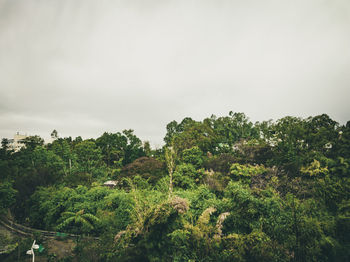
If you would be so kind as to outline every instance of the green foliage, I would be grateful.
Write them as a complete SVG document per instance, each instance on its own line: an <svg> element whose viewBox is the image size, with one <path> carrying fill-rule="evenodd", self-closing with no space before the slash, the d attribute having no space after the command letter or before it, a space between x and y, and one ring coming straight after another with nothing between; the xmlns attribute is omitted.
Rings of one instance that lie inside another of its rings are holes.
<svg viewBox="0 0 350 262"><path fill-rule="evenodd" d="M259 165L254 166L247 164L249 165L241 165L237 163L235 163L231 165L230 169L230 173L232 178L237 181L241 181L241 182L250 184L251 182L251 178L259 174L262 174L266 172L267 171L264 166L257 166Z"/></svg>
<svg viewBox="0 0 350 262"><path fill-rule="evenodd" d="M187 164L191 164L197 169L201 167L203 163L203 159L202 152L199 148L199 147L196 146L189 149L184 150L182 153L182 161Z"/></svg>
<svg viewBox="0 0 350 262"><path fill-rule="evenodd" d="M201 178L201 173L197 171L193 165L191 164L182 164L177 166L173 175L173 181L175 186L180 187L185 189L192 188L196 185L195 184L199 182Z"/></svg>
<svg viewBox="0 0 350 262"><path fill-rule="evenodd" d="M268 142L260 139L252 139L248 140L242 139L236 143L235 146L235 150L234 154L237 162L241 163L242 164L262 164L267 165L269 164L269 160L273 157L273 150L271 146Z"/></svg>
<svg viewBox="0 0 350 262"><path fill-rule="evenodd" d="M121 176L124 177L129 177L131 178L136 176L137 175L148 181L149 183L154 184L162 177L164 176L166 172L165 165L164 163L151 157L141 157L123 167L121 171Z"/></svg>
<svg viewBox="0 0 350 262"><path fill-rule="evenodd" d="M79 238L73 260L116 261L328 261L350 261L350 121L341 126L325 114L304 119L288 116L276 121L271 120L253 124L243 113L230 112L228 116L218 117L212 116L199 122L185 117L180 123L173 121L167 125L167 132L164 139L166 146L153 151L148 142L143 143L130 129L115 133L104 133L98 139L61 138L54 132L55 141L45 146L41 137L31 137L25 140L26 146L18 152L9 151L9 142L3 139L0 151L0 208L4 214L9 208L17 221L40 229L65 231L64 233L88 234L100 237L98 241L93 241L89 238ZM118 182L115 188L104 187L102 183L112 179Z"/></svg>
<svg viewBox="0 0 350 262"><path fill-rule="evenodd" d="M195 122L194 120L188 117L187 117L183 119L181 123L178 124L177 121L173 121L166 125L167 132L164 140L165 141L167 146L171 145L175 136L183 132L186 126L191 124Z"/></svg>
<svg viewBox="0 0 350 262"><path fill-rule="evenodd" d="M273 146L273 153L274 155L271 161L276 165L281 166L290 172L294 173L298 171L303 164L303 155L307 150L307 144L305 141L307 132L306 127L306 123L301 118L291 117L288 116L278 120L271 128L272 130L272 135L268 138L271 142Z"/></svg>
<svg viewBox="0 0 350 262"><path fill-rule="evenodd" d="M42 146L44 144L44 140L40 137L38 136L29 136L22 140L23 144L25 145L24 150L30 151L34 150L37 146Z"/></svg>
<svg viewBox="0 0 350 262"><path fill-rule="evenodd" d="M215 171L220 172L224 174L229 174L230 172L230 168L233 163L237 162L237 159L231 154L225 153L223 154L222 154L215 156L209 158L205 161L204 166L206 169Z"/></svg>
<svg viewBox="0 0 350 262"><path fill-rule="evenodd" d="M64 171L64 164L61 158L57 155L51 151L46 150L44 147L37 146L39 147L36 147L32 154L32 161L33 167L37 169L39 173L41 169L42 170L46 171L44 172L50 173L53 175L63 175Z"/></svg>
<svg viewBox="0 0 350 262"><path fill-rule="evenodd" d="M337 240L342 244L338 246L337 247L342 256L348 258L350 257L350 253L349 249L350 245L350 202L349 200L341 202L335 224Z"/></svg>
<svg viewBox="0 0 350 262"><path fill-rule="evenodd" d="M59 224L60 224L61 214L66 212L70 212L69 214L75 214L83 209L85 214L89 214L96 215L100 207L105 205L105 199L112 193L108 188L102 187L94 187L89 189L84 186L79 186L74 189L66 187L60 188L48 187L50 188L41 188L34 193L31 199L31 206L32 210L30 218L31 224L35 227L48 229L52 229ZM77 232L79 229L73 226L66 228L68 231Z"/></svg>
<svg viewBox="0 0 350 262"><path fill-rule="evenodd" d="M180 132L173 136L172 142L174 147L177 152L181 154L184 150L192 148L196 146L204 153L213 151L213 146L215 138L215 135L212 128L205 123L192 121L184 125L182 133Z"/></svg>
<svg viewBox="0 0 350 262"><path fill-rule="evenodd" d="M69 174L68 175L64 177L64 182L66 186L75 187L79 185L89 186L92 184L93 178L92 174L91 173L81 172L78 170L72 169L74 170L73 173Z"/></svg>
<svg viewBox="0 0 350 262"><path fill-rule="evenodd" d="M236 234L231 234L223 239L223 245L226 247L221 256L223 261L289 261L287 251L279 246L264 233L260 231L255 231L251 233L246 235Z"/></svg>
<svg viewBox="0 0 350 262"><path fill-rule="evenodd" d="M76 154L74 154L70 144L69 143L66 139L59 138L54 141L53 142L50 146L50 150L54 153L61 158L64 163L64 171L66 175L71 173L72 169L72 165L76 162L77 158Z"/></svg>
<svg viewBox="0 0 350 262"><path fill-rule="evenodd" d="M5 151L5 153L8 149L9 150L10 143L9 139L5 138L4 137L1 141L1 149Z"/></svg>
<svg viewBox="0 0 350 262"><path fill-rule="evenodd" d="M96 146L95 142L86 140L79 143L75 146L75 152L77 156L77 163L81 166L82 170L83 171L88 173L92 171L92 169L101 165L102 155L102 153L100 149Z"/></svg>
<svg viewBox="0 0 350 262"><path fill-rule="evenodd" d="M182 215L188 208L187 200L176 197L155 205L154 205L149 209L144 211L139 220L129 226L126 230L116 235L117 251L120 255L118 259L122 261L126 261L125 251L129 253L134 253L134 260L137 254L138 259L154 261L160 261L165 258L170 259L172 252L168 241L172 238L170 234L177 226L182 224ZM128 245L132 242L133 246Z"/></svg>
<svg viewBox="0 0 350 262"><path fill-rule="evenodd" d="M133 196L123 191L116 191L106 196L103 202L103 206L109 211L113 212L112 221L113 228L113 232L118 232L126 228L128 224L129 224L133 221L134 217L135 201Z"/></svg>
<svg viewBox="0 0 350 262"><path fill-rule="evenodd" d="M95 216L91 214L87 213L85 213L84 209L83 209L79 211L74 213L75 212L63 212L62 215L61 219L63 220L57 227L58 230L70 230L75 233L87 233L92 232L95 227L94 225L100 222L100 220Z"/></svg>
<svg viewBox="0 0 350 262"><path fill-rule="evenodd" d="M17 191L13 189L12 185L13 184L7 181L5 182L0 182L0 213L5 213L6 209L12 206L15 202L15 198Z"/></svg>
<svg viewBox="0 0 350 262"><path fill-rule="evenodd" d="M337 130L338 132L338 139L335 141L334 146L332 149L334 157L342 157L348 159L350 159L350 121L349 121L345 124L347 125L342 126Z"/></svg>
<svg viewBox="0 0 350 262"><path fill-rule="evenodd" d="M329 172L327 167L321 167L321 165L319 161L315 160L309 165L311 166L306 167L302 167L300 171L301 171L301 173L309 177L322 177L326 176Z"/></svg>
<svg viewBox="0 0 350 262"><path fill-rule="evenodd" d="M209 124L212 128L215 134L215 141L216 145L215 152L220 154L223 153L231 153L234 151L234 147L235 143L241 139L245 139L258 138L258 133L252 122L251 123L244 113L235 113L230 110L229 116L217 118L214 114L211 118L203 120L204 122Z"/></svg>
<svg viewBox="0 0 350 262"><path fill-rule="evenodd" d="M191 220L197 220L199 217L204 211L206 209L210 207L215 207L216 209L220 203L215 194L212 192L210 190L207 186L202 185L192 190L180 191L177 192L177 196L178 195L189 200L191 208L187 214Z"/></svg>
<svg viewBox="0 0 350 262"><path fill-rule="evenodd" d="M334 176L328 175L323 178L319 179L317 189L318 194L317 196L321 198L324 202L326 207L334 214L338 210L339 206L342 202L342 201L346 201L350 199L350 194L349 196L350 188L350 178L341 178Z"/></svg>

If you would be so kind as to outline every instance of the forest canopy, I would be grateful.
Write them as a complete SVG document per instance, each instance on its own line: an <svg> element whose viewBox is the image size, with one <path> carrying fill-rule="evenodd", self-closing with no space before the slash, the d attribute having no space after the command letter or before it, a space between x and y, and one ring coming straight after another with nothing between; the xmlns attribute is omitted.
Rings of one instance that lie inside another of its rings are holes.
<svg viewBox="0 0 350 262"><path fill-rule="evenodd" d="M187 117L180 122L172 121L166 127L163 148L153 149L148 141L142 142L131 129L113 133L106 132L96 139L61 137L55 129L53 143L45 144L39 136L28 137L23 142L25 146L15 152L8 147L8 141L3 138L0 153L0 211L4 217L10 213L17 222L33 228L99 237L99 241L84 241L75 252L82 261L350 261L350 121L342 125L333 120L326 114L305 118L287 116L276 121L251 122L245 114L231 112L226 116L218 117L213 115L200 121ZM115 181L114 187L103 185L107 181Z"/></svg>

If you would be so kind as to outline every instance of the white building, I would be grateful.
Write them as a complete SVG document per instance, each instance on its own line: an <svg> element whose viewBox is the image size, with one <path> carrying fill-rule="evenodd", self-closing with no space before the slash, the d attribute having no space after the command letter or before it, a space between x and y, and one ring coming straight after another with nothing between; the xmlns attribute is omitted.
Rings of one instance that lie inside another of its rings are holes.
<svg viewBox="0 0 350 262"><path fill-rule="evenodd" d="M14 136L14 138L12 139L8 139L9 143L9 148L10 150L14 150L16 152L20 150L24 145L23 140L29 136L22 134L21 135L18 131Z"/></svg>

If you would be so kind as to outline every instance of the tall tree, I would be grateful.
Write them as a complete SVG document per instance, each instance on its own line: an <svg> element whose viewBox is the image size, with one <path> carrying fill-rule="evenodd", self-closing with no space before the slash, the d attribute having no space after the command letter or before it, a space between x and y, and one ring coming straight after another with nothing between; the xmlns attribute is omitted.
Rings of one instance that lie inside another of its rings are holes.
<svg viewBox="0 0 350 262"><path fill-rule="evenodd" d="M57 139L58 138L58 134L57 130L54 129L51 133L51 138L53 139Z"/></svg>
<svg viewBox="0 0 350 262"><path fill-rule="evenodd" d="M130 130L123 130L122 134L121 132L113 133L108 133L106 132L96 140L96 144L101 148L103 156L103 160L105 161L108 166L110 166L116 162L122 161L123 165L129 164L138 158L145 155L142 144L141 140L135 135L134 136L133 130L129 129Z"/></svg>
<svg viewBox="0 0 350 262"><path fill-rule="evenodd" d="M77 161L79 164L83 169L83 171L89 173L92 169L101 165L102 155L101 149L96 146L95 142L87 140L86 140L79 143L75 146L75 152L77 156Z"/></svg>
<svg viewBox="0 0 350 262"><path fill-rule="evenodd" d="M274 155L272 161L273 163L292 175L296 175L299 171L300 167L304 164L305 158L305 154L307 151L307 146L306 139L307 131L306 124L305 120L300 118L288 116L278 120L272 127L272 136L269 142L273 147L273 151Z"/></svg>
<svg viewBox="0 0 350 262"><path fill-rule="evenodd" d="M27 137L21 141L24 143L26 149L30 151L32 151L38 146L42 146L44 144L44 140L39 136L35 135L36 136L31 136Z"/></svg>
<svg viewBox="0 0 350 262"><path fill-rule="evenodd" d="M235 143L242 139L247 140L259 137L258 130L254 126L252 122L250 122L248 117L243 113L235 113L230 110L229 116L217 118L214 114L209 118L205 119L204 122L209 124L214 131L216 141L217 149L219 153L228 153L233 151Z"/></svg>

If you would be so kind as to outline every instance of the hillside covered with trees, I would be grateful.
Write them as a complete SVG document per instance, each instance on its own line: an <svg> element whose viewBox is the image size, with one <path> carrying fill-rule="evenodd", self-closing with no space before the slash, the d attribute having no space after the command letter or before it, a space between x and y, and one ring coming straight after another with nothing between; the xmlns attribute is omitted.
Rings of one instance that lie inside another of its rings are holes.
<svg viewBox="0 0 350 262"><path fill-rule="evenodd" d="M11 213L17 222L35 228L98 237L98 241L87 239L76 244L74 259L66 257L65 261L279 261L350 261L350 120L343 126L325 114L305 119L287 116L278 120L252 123L245 114L230 112L228 116L221 117L211 116L199 122L185 117L180 123L173 121L166 126L165 145L159 149L152 149L148 142L143 142L130 130L113 133L104 133L96 139L57 137L51 144L45 144L42 138L35 136L24 139L25 146L18 152L9 151L6 139L2 140L0 155L0 210L3 215ZM110 179L118 184L113 188L102 185Z"/></svg>

